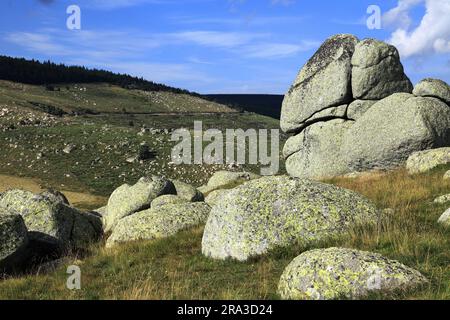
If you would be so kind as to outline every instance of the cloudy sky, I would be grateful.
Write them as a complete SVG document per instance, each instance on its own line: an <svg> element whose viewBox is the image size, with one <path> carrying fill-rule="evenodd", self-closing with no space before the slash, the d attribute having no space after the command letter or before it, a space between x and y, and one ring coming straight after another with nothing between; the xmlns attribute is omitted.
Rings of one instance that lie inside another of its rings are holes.
<svg viewBox="0 0 450 320"><path fill-rule="evenodd" d="M65 0L2 0L0 4L0 54L102 68L143 77L147 79L203 93L285 93L299 69L327 37L337 33L352 33L361 38L371 37L391 42L399 48L407 74L414 83L426 77L438 77L450 83L450 0L348 0L342 1L314 0ZM81 8L81 30L70 30L66 27L67 7L74 4ZM367 10L370 5L379 5L382 15L381 29L370 30L365 22L369 16Z"/></svg>

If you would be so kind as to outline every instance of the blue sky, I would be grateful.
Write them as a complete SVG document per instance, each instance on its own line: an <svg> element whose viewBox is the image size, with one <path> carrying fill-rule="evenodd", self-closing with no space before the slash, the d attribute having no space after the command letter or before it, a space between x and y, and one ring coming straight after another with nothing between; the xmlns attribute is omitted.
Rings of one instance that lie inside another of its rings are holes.
<svg viewBox="0 0 450 320"><path fill-rule="evenodd" d="M361 38L371 37L389 41L399 48L407 74L414 83L426 77L437 77L450 83L450 0L347 0L343 1L307 0L72 0L2 0L0 4L0 54L96 67L143 77L147 79L203 93L285 93L301 67L327 37L337 33L352 33ZM366 25L368 5L379 5L383 17L381 30L369 30ZM67 15L66 8L73 3L81 8L81 30L68 30L66 26Z"/></svg>

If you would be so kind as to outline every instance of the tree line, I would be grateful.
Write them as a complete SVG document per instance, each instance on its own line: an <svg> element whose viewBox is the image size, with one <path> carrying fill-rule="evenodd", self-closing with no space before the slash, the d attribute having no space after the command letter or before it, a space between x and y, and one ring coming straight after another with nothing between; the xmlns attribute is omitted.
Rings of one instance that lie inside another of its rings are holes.
<svg viewBox="0 0 450 320"><path fill-rule="evenodd" d="M128 89L136 89L148 91L164 91L168 92L189 94L199 96L198 94L187 90L176 88L146 80L141 77L134 77L127 74L120 74L98 69L91 69L81 66L68 66L64 64L57 64L50 61L41 62L37 60L29 60L22 58L16 58L5 56L0 56L0 79L34 85L44 85L49 86L53 84L86 83L107 83L119 86Z"/></svg>

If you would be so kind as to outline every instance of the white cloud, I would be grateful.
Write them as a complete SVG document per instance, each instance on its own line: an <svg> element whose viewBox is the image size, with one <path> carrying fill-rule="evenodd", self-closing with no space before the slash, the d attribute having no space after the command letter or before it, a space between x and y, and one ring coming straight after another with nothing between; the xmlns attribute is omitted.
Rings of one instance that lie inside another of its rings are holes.
<svg viewBox="0 0 450 320"><path fill-rule="evenodd" d="M397 6L389 11L383 15L383 24L388 26L405 28L409 28L412 23L412 20L409 14L410 9L425 1L423 0L399 0Z"/></svg>
<svg viewBox="0 0 450 320"><path fill-rule="evenodd" d="M387 13L389 19L398 15L400 18L402 26L398 27L392 34L388 41L397 47L403 57L407 57L432 53L450 53L450 0L425 0L426 11L419 25L414 30L409 30L411 23L408 13L412 6L420 2L412 0L408 1L403 0L399 0L397 8L402 8L396 10L396 8Z"/></svg>
<svg viewBox="0 0 450 320"><path fill-rule="evenodd" d="M311 50L318 47L321 43L311 41L310 43L306 41L300 44L274 43L267 43L252 45L245 48L244 51L246 56L252 58L280 58L294 55L300 52Z"/></svg>

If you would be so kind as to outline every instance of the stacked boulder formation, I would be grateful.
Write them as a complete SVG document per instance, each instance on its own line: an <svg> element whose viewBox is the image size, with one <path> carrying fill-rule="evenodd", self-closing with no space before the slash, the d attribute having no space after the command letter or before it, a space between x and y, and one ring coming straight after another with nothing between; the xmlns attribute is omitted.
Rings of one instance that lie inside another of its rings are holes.
<svg viewBox="0 0 450 320"><path fill-rule="evenodd" d="M288 173L295 177L326 178L356 172L391 169L403 165L411 154L418 151L450 146L450 86L441 80L425 79L414 87L404 72L397 49L392 45L373 39L367 39L360 41L353 35L337 35L326 40L310 60L305 64L284 99L281 116L281 130L294 135L286 142L283 152Z"/></svg>

